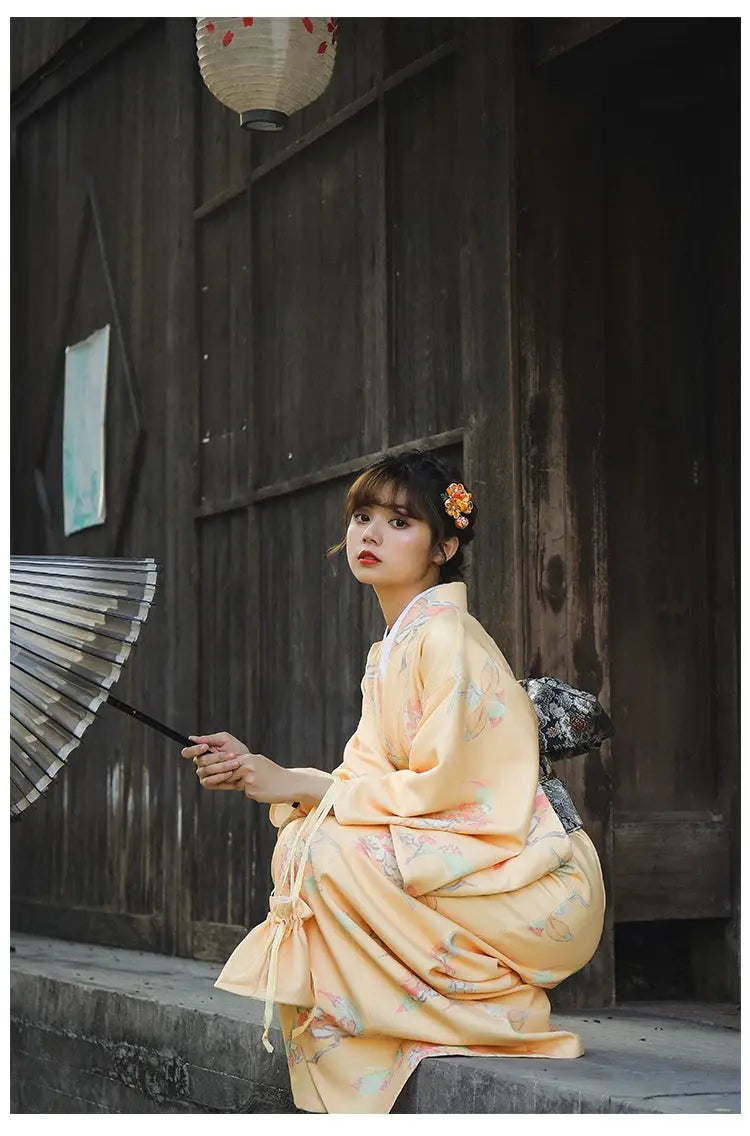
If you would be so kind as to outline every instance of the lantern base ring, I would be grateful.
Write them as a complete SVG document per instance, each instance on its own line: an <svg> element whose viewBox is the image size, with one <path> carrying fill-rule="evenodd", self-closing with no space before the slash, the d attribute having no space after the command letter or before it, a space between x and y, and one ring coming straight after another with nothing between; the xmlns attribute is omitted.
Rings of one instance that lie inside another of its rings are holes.
<svg viewBox="0 0 750 1136"><path fill-rule="evenodd" d="M288 121L288 116L281 112L268 109L254 109L240 114L240 124L242 128L265 131L279 131L284 129Z"/></svg>

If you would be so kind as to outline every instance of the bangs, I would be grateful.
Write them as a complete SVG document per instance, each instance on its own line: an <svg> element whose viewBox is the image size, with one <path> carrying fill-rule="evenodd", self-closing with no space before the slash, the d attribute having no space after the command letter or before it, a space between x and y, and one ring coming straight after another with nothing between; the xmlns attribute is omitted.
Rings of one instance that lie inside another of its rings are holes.
<svg viewBox="0 0 750 1136"><path fill-rule="evenodd" d="M414 477L410 477L407 471L397 471L390 467L390 463L385 462L364 471L349 489L346 507L346 524L348 524L354 512L361 508L376 505L388 508L398 507L405 509L410 517L425 521L431 525L435 525L435 511L427 494Z"/></svg>

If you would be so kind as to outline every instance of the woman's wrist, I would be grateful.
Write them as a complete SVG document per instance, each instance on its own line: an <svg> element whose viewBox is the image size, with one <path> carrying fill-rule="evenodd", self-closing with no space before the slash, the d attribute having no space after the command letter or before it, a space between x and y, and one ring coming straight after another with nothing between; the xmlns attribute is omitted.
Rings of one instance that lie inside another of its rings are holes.
<svg viewBox="0 0 750 1136"><path fill-rule="evenodd" d="M290 800L296 806L313 807L319 803L333 780L332 776L325 774L311 774L295 771L293 776L290 780Z"/></svg>

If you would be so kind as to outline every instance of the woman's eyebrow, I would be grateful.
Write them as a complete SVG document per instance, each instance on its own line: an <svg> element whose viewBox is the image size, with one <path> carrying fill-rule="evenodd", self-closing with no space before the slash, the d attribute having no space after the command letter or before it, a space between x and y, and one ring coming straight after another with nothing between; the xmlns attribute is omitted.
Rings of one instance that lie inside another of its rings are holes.
<svg viewBox="0 0 750 1136"><path fill-rule="evenodd" d="M385 509L389 509L405 516L410 517L411 515L406 507L389 501L375 499L370 502L360 504L357 509L364 510L377 506Z"/></svg>
<svg viewBox="0 0 750 1136"><path fill-rule="evenodd" d="M395 512L401 513L405 515L410 515L406 506L400 505L391 501L387 501L379 500L374 503L385 509L389 509Z"/></svg>

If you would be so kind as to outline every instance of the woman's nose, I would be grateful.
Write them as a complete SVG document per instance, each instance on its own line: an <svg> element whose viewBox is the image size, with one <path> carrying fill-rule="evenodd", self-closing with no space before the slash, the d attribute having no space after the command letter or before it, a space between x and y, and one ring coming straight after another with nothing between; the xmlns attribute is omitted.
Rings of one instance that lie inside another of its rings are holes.
<svg viewBox="0 0 750 1136"><path fill-rule="evenodd" d="M363 536L364 541L365 540L378 542L379 538L379 534L376 519L372 518L365 528Z"/></svg>

